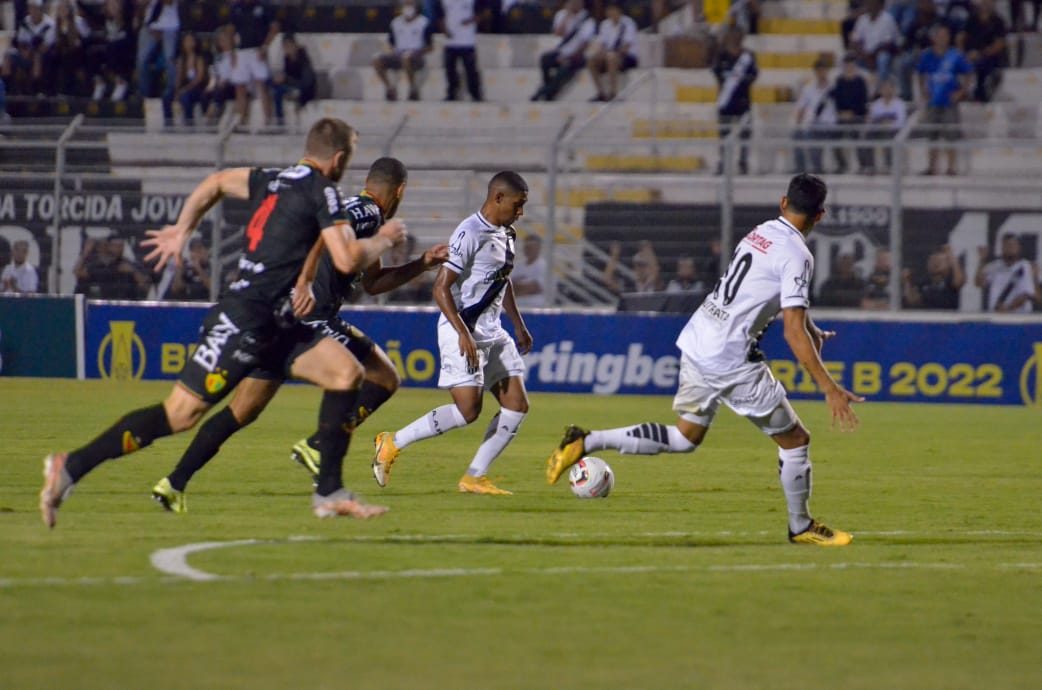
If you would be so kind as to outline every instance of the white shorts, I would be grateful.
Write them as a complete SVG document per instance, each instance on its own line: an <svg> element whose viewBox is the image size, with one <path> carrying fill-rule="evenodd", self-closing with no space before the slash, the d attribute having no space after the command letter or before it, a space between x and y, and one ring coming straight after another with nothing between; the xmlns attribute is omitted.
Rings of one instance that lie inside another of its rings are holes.
<svg viewBox="0 0 1042 690"><path fill-rule="evenodd" d="M800 422L788 402L784 387L776 380L765 362L749 362L736 369L720 374L712 374L701 371L690 357L684 353L681 358L678 389L673 404L673 410L684 419L706 427L710 426L722 401L737 414L749 419L769 436L788 431Z"/></svg>
<svg viewBox="0 0 1042 690"><path fill-rule="evenodd" d="M439 324L438 335L441 365L438 387L446 389L462 386L471 386L488 389L504 378L517 376L524 378L525 366L513 339L504 332L503 336L493 341L478 343L477 350L479 365L476 371L469 371L465 357L459 353L459 336L450 323Z"/></svg>
<svg viewBox="0 0 1042 690"><path fill-rule="evenodd" d="M270 79L270 72L266 60L262 58L256 48L236 50L236 60L231 75L231 82L238 86L247 85L257 81L265 82Z"/></svg>

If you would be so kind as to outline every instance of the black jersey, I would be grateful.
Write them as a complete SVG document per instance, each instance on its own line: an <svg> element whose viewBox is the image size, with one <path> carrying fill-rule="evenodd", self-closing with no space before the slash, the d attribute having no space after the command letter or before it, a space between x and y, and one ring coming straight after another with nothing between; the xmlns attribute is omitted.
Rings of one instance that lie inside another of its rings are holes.
<svg viewBox="0 0 1042 690"><path fill-rule="evenodd" d="M359 272L347 274L338 271L333 264L330 254L326 250L321 258L312 288L315 298L315 305L307 320L327 319L336 315L340 308L343 300L348 297L354 283L359 276ZM375 235L384 222L383 213L376 201L370 196L364 193L347 199L343 206L346 219L352 227L357 239L365 239Z"/></svg>
<svg viewBox="0 0 1042 690"><path fill-rule="evenodd" d="M336 185L310 164L303 162L285 169L255 169L250 171L249 190L253 212L246 230L243 254L239 260L239 278L229 285L223 296L235 296L276 307L288 296L298 277L306 257L324 228L346 221L343 198Z"/></svg>

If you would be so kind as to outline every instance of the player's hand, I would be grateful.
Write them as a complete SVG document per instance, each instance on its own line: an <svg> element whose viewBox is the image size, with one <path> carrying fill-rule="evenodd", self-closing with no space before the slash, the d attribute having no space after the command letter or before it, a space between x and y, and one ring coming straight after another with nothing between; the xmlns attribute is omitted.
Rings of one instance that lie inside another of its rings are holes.
<svg viewBox="0 0 1042 690"><path fill-rule="evenodd" d="M405 223L397 218L386 223L380 227L378 234L391 242L392 247L400 244L406 240L407 236L407 229Z"/></svg>
<svg viewBox="0 0 1042 690"><path fill-rule="evenodd" d="M523 327L517 330L516 335L516 340L519 352L525 354L531 351L533 344L533 338L528 329Z"/></svg>
<svg viewBox="0 0 1042 690"><path fill-rule="evenodd" d="M314 307L315 303L315 297L310 282L302 281L296 284L291 294L291 303L294 316L298 318L302 318L309 314Z"/></svg>
<svg viewBox="0 0 1042 690"><path fill-rule="evenodd" d="M864 402L865 398L854 394L838 385L826 391L826 402L829 408L831 416L831 428L835 429L838 423L839 431L855 431L859 425L859 419L851 406L851 402Z"/></svg>
<svg viewBox="0 0 1042 690"><path fill-rule="evenodd" d="M442 243L433 246L424 253L422 258L425 269L429 269L434 268L448 261L449 256L448 251L450 246L446 243Z"/></svg>
<svg viewBox="0 0 1042 690"><path fill-rule="evenodd" d="M154 272L160 272L172 258L177 266L182 264L181 254L190 233L186 233L179 226L170 225L158 230L146 230L145 234L149 237L140 243L142 247L155 247L144 258L145 263L155 261Z"/></svg>
<svg viewBox="0 0 1042 690"><path fill-rule="evenodd" d="M465 357L467 363L468 373L474 373L478 370L479 362L476 343L469 332L465 332L459 335L459 342L460 354Z"/></svg>
<svg viewBox="0 0 1042 690"><path fill-rule="evenodd" d="M821 330L815 326L811 335L812 340L816 350L820 354L826 341L836 336L836 331L831 331Z"/></svg>

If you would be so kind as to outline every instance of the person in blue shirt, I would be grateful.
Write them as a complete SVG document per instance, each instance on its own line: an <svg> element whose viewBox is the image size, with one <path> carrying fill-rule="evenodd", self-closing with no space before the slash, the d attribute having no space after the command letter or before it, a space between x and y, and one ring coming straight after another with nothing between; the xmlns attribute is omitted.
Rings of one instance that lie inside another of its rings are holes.
<svg viewBox="0 0 1042 690"><path fill-rule="evenodd" d="M931 139L945 139L951 142L961 136L957 126L959 122L958 104L968 92L973 67L960 50L951 46L951 31L946 25L938 24L931 31L932 47L922 53L917 69L920 80L920 92L927 105L922 120ZM932 175L940 174L939 163L942 149L934 147L929 151L929 169L923 174ZM955 148L945 148L948 159L947 175L957 175Z"/></svg>

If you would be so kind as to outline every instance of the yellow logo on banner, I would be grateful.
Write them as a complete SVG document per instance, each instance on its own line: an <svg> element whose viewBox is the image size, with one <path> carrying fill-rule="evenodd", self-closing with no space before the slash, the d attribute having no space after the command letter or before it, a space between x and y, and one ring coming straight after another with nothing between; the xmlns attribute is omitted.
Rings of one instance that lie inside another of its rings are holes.
<svg viewBox="0 0 1042 690"><path fill-rule="evenodd" d="M1042 343L1036 342L1034 346L1034 354L1025 364L1022 370L1020 378L1020 391L1024 404L1028 406L1042 407Z"/></svg>
<svg viewBox="0 0 1042 690"><path fill-rule="evenodd" d="M135 321L109 321L110 331L101 342L97 356L98 369L102 378L125 381L141 379L144 372L146 357L144 345L141 339L134 331Z"/></svg>

